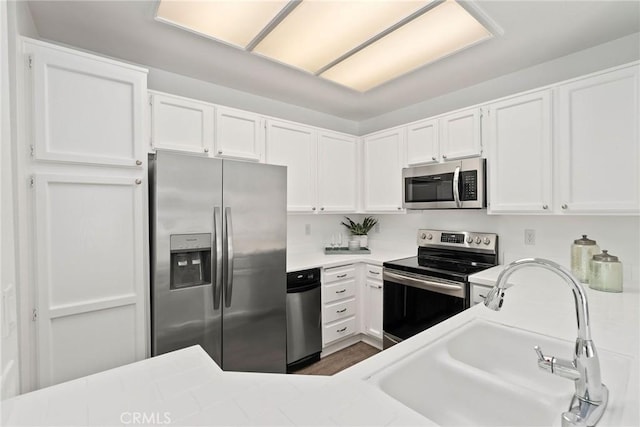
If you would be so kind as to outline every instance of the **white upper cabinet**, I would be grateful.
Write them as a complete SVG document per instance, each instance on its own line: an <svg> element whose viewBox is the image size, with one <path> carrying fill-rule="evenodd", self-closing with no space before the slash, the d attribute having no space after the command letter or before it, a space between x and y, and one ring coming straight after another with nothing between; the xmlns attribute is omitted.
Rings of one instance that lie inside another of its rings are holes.
<svg viewBox="0 0 640 427"><path fill-rule="evenodd" d="M551 90L545 90L489 104L487 118L489 194L488 208L490 213L528 213L535 212L548 213L553 211L552 200L552 166L551 101Z"/></svg>
<svg viewBox="0 0 640 427"><path fill-rule="evenodd" d="M407 125L407 161L408 165L414 165L438 162L440 157L439 150L439 128L437 119L430 119Z"/></svg>
<svg viewBox="0 0 640 427"><path fill-rule="evenodd" d="M451 160L461 158L472 157L481 155L481 112L480 108L473 108L460 111L440 117L439 122L441 132L440 137L440 151L443 160Z"/></svg>
<svg viewBox="0 0 640 427"><path fill-rule="evenodd" d="M402 174L404 146L405 128L397 128L387 131L381 132L364 137L363 142L364 157L363 161L364 173L363 181L364 189L364 210L377 212L392 211L398 212L402 211Z"/></svg>
<svg viewBox="0 0 640 427"><path fill-rule="evenodd" d="M265 132L263 119L258 115L249 112L218 106L216 109L216 127L215 134L216 156L220 157L259 161L261 160L262 147L264 143L264 136Z"/></svg>
<svg viewBox="0 0 640 427"><path fill-rule="evenodd" d="M640 209L639 142L639 90L638 65L571 82L558 88L558 109L557 146L558 164L557 183L559 191L557 202L562 213L638 213Z"/></svg>
<svg viewBox="0 0 640 427"><path fill-rule="evenodd" d="M320 212L353 212L357 211L358 159L357 138L330 132L320 131L318 135L318 203Z"/></svg>
<svg viewBox="0 0 640 427"><path fill-rule="evenodd" d="M146 159L143 147L144 131L144 107L146 99L146 70L109 60L38 42L24 42L28 65L27 70L31 78L34 132L34 156L36 160L120 166L139 166L138 162Z"/></svg>
<svg viewBox="0 0 640 427"><path fill-rule="evenodd" d="M208 153L213 149L214 133L214 106L207 103L172 95L157 92L149 91L151 99L151 133L152 147L204 153Z"/></svg>
<svg viewBox="0 0 640 427"><path fill-rule="evenodd" d="M312 128L274 120L268 120L266 125L265 162L271 164L287 166L287 196L288 212L315 212L317 208L316 166L317 132Z"/></svg>

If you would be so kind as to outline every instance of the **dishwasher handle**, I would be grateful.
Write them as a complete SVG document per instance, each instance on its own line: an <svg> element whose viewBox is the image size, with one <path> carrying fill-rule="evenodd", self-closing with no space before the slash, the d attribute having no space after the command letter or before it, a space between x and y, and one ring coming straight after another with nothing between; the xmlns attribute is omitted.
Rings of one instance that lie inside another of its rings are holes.
<svg viewBox="0 0 640 427"><path fill-rule="evenodd" d="M293 287L289 287L287 288L287 292L288 294L305 292L321 287L321 282L315 282L313 283L307 284L300 286Z"/></svg>

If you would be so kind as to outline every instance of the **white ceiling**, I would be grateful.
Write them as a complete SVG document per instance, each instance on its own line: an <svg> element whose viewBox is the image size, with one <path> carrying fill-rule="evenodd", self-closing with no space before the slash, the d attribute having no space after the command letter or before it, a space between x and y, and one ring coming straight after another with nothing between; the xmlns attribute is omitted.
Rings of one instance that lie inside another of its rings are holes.
<svg viewBox="0 0 640 427"><path fill-rule="evenodd" d="M416 70L364 93L360 93L275 62L154 20L156 1L29 1L29 6L40 37L143 65L154 67L355 121L364 120L509 73L640 31L640 1L478 1L479 7L505 31L503 35L432 64Z"/></svg>

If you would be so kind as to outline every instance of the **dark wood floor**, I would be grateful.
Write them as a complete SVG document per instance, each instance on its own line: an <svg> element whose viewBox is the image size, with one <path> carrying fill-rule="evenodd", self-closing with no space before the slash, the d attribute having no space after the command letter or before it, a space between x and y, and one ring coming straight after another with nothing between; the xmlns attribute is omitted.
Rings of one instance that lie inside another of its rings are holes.
<svg viewBox="0 0 640 427"><path fill-rule="evenodd" d="M381 351L363 342L360 342L346 348L321 359L321 360L292 373L298 374L315 375L324 375L329 376L341 371Z"/></svg>

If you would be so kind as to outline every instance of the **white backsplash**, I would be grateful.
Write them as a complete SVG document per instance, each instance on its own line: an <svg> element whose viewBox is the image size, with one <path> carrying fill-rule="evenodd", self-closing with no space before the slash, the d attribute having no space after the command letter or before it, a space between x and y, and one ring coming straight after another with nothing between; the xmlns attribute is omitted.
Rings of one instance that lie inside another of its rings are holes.
<svg viewBox="0 0 640 427"><path fill-rule="evenodd" d="M597 241L600 247L619 257L624 266L625 282L640 283L640 246L638 242L640 235L640 218L623 216L539 216L489 215L483 210L431 210L410 212L406 214L373 214L379 221L379 231L372 230L369 235L369 246L373 249L396 249L412 251L416 249L416 233L418 228L488 232L496 233L499 237L499 263L507 263L523 257L545 257L566 266L570 266L570 247L573 241L584 234ZM303 253L320 251L331 242L331 235L342 231L345 246L347 233L346 228L339 223L344 219L344 215L307 215L289 214L288 219L288 251ZM525 245L525 230L535 230L535 245ZM350 218L361 222L365 215L349 214ZM310 235L304 234L307 224L310 228Z"/></svg>

